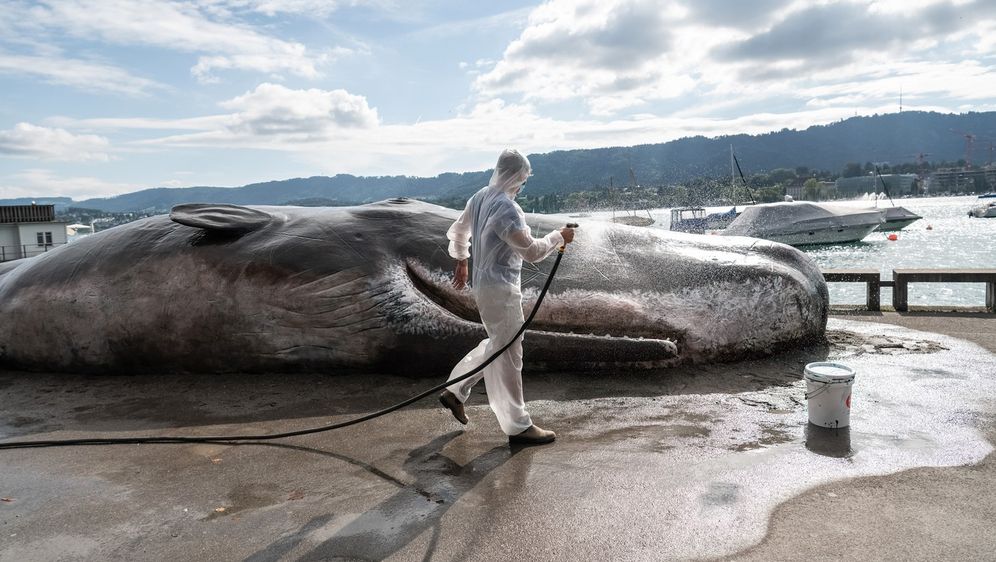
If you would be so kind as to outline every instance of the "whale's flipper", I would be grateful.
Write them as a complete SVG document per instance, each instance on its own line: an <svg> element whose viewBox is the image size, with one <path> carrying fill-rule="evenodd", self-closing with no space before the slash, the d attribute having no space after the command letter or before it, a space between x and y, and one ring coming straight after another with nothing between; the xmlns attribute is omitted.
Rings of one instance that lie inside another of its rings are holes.
<svg viewBox="0 0 996 562"><path fill-rule="evenodd" d="M270 223L273 218L272 214L242 206L223 204L181 204L173 207L169 215L171 220L184 225L208 230L228 232L245 232L258 229Z"/></svg>
<svg viewBox="0 0 996 562"><path fill-rule="evenodd" d="M0 263L0 277L11 271L17 267L23 262L19 260L14 261L9 261L4 263Z"/></svg>

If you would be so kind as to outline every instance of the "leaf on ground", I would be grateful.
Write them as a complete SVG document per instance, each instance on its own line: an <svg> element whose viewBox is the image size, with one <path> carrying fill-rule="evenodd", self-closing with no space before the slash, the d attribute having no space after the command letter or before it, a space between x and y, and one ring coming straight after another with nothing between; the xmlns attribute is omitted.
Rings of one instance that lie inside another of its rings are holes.
<svg viewBox="0 0 996 562"><path fill-rule="evenodd" d="M294 490L288 495L288 500L299 500L304 498L304 494L303 491L299 490Z"/></svg>

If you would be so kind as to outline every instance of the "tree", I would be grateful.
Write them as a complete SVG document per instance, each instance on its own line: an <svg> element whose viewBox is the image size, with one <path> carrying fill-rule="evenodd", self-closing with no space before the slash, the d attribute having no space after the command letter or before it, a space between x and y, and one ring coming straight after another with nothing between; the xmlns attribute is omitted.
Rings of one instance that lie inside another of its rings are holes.
<svg viewBox="0 0 996 562"><path fill-rule="evenodd" d="M819 181L814 178L809 178L803 185L803 199L813 201L820 201L820 186Z"/></svg>
<svg viewBox="0 0 996 562"><path fill-rule="evenodd" d="M782 187L770 186L768 187L764 187L757 190L757 199L759 203L778 202L784 199Z"/></svg>
<svg viewBox="0 0 996 562"><path fill-rule="evenodd" d="M847 163L844 168L841 176L847 178L852 177L856 177L864 175L862 167L859 163Z"/></svg>
<svg viewBox="0 0 996 562"><path fill-rule="evenodd" d="M768 175L768 182L776 184L785 182L796 179L796 174L794 170L785 168L778 168L771 171Z"/></svg>

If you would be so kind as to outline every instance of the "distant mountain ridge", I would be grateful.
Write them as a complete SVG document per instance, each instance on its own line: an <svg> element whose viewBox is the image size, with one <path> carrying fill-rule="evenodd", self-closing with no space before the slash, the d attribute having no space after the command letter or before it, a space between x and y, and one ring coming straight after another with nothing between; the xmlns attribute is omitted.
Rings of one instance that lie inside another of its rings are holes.
<svg viewBox="0 0 996 562"><path fill-rule="evenodd" d="M733 145L745 173L802 166L838 172L849 162L914 162L920 153L927 153L930 161L957 161L965 156L966 141L963 131L976 136L973 162L984 163L991 157L990 144L996 137L996 111L947 114L928 112L906 112L866 117L855 117L826 125L812 126L804 130L784 130L758 135L737 135L708 138L701 136L684 138L664 143L634 146L560 151L529 156L535 170L526 187L530 194L564 193L612 184L619 186L630 183L630 169L639 184L647 185L670 185L705 176L726 176L730 170L729 146ZM491 171L446 173L430 178L403 176L362 177L345 174L262 182L234 188L209 187L153 188L112 197L73 202L73 206L113 212L165 211L177 203L206 202L254 205L278 205L296 201L325 200L349 205L400 196L433 199L467 196L487 183Z"/></svg>

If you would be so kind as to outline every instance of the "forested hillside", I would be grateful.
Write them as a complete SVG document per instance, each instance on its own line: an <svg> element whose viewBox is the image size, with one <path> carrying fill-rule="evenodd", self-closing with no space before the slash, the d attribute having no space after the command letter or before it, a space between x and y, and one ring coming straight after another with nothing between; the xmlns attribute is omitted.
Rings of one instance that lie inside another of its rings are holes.
<svg viewBox="0 0 996 562"><path fill-rule="evenodd" d="M966 134L974 135L972 162L979 165L991 160L996 136L996 112L956 114L906 112L894 114L858 117L800 130L783 130L766 134L684 138L661 144L564 151L529 155L535 169L527 188L531 196L568 193L606 187L632 185L675 187L705 177L728 177L730 170L730 149L732 145L747 175L782 168L805 168L826 172L820 176L840 175L849 163L912 163L923 153L928 162L958 162L966 157ZM284 204L305 201L321 201L327 204L353 204L400 196L449 201L460 200L487 183L491 171L459 173L447 173L431 178L400 176L362 177L346 175L308 177L258 183L236 188L202 187L148 189L115 197L77 202L75 206L116 212L166 210L180 202L211 202L241 204Z"/></svg>

